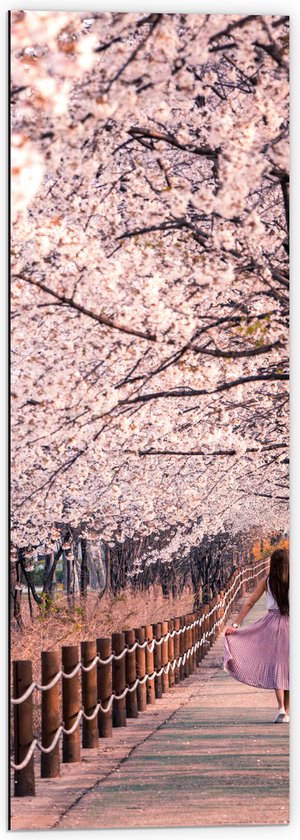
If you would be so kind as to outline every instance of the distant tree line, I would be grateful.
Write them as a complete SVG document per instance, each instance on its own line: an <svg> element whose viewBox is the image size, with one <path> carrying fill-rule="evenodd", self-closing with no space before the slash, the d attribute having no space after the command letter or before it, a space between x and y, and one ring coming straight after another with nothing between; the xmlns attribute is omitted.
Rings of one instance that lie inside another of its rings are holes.
<svg viewBox="0 0 300 840"><path fill-rule="evenodd" d="M125 538L123 542L116 540L110 544L100 539L89 540L64 525L61 538L51 550L40 545L17 548L11 562L11 615L19 628L23 628L22 611L22 592L27 590L30 612L33 619L32 601L40 607L50 606L58 589L67 596L71 606L76 596L86 599L89 589L98 592L100 597L105 591L115 595L130 584L133 591L149 589L153 585L160 585L164 596L178 596L187 585L193 590L195 608L225 587L227 580L235 568L252 558L253 534L240 532L233 535L225 531L220 532L213 537L205 536L199 544L182 551L175 551L171 561L164 562L164 551L172 536L171 528L157 534L141 535L135 539ZM282 535L278 533L271 536L270 541L276 543ZM261 551L265 542L261 540ZM155 554L152 560L151 551Z"/></svg>

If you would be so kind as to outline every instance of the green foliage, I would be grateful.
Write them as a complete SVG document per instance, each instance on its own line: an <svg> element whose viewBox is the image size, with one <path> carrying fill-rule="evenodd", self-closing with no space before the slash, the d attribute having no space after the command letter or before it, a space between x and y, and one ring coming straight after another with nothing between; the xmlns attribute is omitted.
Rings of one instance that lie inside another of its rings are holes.
<svg viewBox="0 0 300 840"><path fill-rule="evenodd" d="M247 322L234 327L234 329L241 337L246 339L251 338L255 339L254 344L255 347L261 347L265 344L263 338L267 333L269 328L270 316L266 315L264 318L255 320L249 324Z"/></svg>

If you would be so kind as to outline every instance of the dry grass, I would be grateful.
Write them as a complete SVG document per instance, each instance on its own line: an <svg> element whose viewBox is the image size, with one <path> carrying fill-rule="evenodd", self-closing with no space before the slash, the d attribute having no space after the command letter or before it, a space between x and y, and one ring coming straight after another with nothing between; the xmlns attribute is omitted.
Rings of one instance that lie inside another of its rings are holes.
<svg viewBox="0 0 300 840"><path fill-rule="evenodd" d="M24 596L22 611L24 629L21 633L14 625L11 631L11 661L18 659L28 659L32 661L33 671L33 680L41 682L41 651L59 649L65 644L78 644L83 640L94 640L98 637L111 635L111 633L169 619L192 611L194 596L192 588L186 587L182 594L176 598L164 597L160 586L154 586L147 591L133 592L128 588L115 597L105 593L100 599L98 594L89 592L85 603L79 596L69 606L67 597L61 594L56 597L53 606L49 612L41 612L34 603L34 621L31 620L27 601ZM40 692L33 692L33 712L34 732L36 737L41 738L41 701ZM13 720L11 720L11 733L13 737Z"/></svg>
<svg viewBox="0 0 300 840"><path fill-rule="evenodd" d="M161 586L154 586L147 591L135 592L128 588L122 591L119 595L113 596L106 593L100 599L97 593L89 592L86 600L78 598L74 599L73 604L68 606L68 599L63 595L57 595L50 611L41 611L34 604L34 620L31 621L27 602L24 597L22 609L24 628L22 632L13 627L11 633L11 659L30 659L33 663L33 678L40 680L40 658L42 650L52 650L68 644L78 644L83 640L93 640L101 636L111 635L111 633L169 619L192 611L194 596L192 588L186 587L179 597L163 596Z"/></svg>
<svg viewBox="0 0 300 840"><path fill-rule="evenodd" d="M42 650L51 650L69 644L78 644L83 640L92 640L115 632L161 621L191 612L193 608L194 594L192 586L187 586L178 597L164 596L160 585L155 585L146 590L134 592L129 586L115 596L105 593L100 597L98 592L89 592L86 599L74 598L69 604L67 597L60 592L56 595L52 608L48 611L41 611L37 605L33 604L34 620L31 620L26 595L23 595L22 612L25 629L21 632L13 625L11 633L11 659L32 659L34 679L40 679L40 658ZM258 553L258 544L253 546L257 551L253 552L256 560L270 554L274 547L265 541L263 552ZM288 541L281 540L275 548L288 548Z"/></svg>
<svg viewBox="0 0 300 840"><path fill-rule="evenodd" d="M129 587L116 596L106 593L101 597L96 593L89 592L86 600L79 597L72 599L72 603L68 603L67 597L61 594L57 594L51 609L42 611L34 604L34 620L31 621L27 599L23 595L22 614L25 628L22 632L13 625L11 631L11 661L18 659L28 659L32 661L34 681L41 681L41 651L59 649L65 644L79 644L84 640L94 640L99 637L112 635L111 633L158 622L186 614L193 611L194 593L191 586L187 586L178 597L165 597L160 586L156 585L145 591L133 592ZM36 736L40 737L40 718L41 708L39 691L33 694L34 716L34 731ZM267 556L269 552L265 550L261 556ZM13 722L10 732L13 733Z"/></svg>

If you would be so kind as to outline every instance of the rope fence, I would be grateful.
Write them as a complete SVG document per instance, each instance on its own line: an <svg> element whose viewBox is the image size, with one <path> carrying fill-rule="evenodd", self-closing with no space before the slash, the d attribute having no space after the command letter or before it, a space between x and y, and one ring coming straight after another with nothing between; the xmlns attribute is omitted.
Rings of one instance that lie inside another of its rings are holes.
<svg viewBox="0 0 300 840"><path fill-rule="evenodd" d="M16 796L35 795L34 755L36 748L41 754L41 776L49 779L60 774L60 760L59 743L62 735L62 761L68 763L80 760L80 729L83 748L98 747L100 737L112 737L112 728L126 725L126 718L136 717L171 688L193 673L219 634L228 614L237 600L255 580L266 573L269 558L236 571L229 579L226 590L213 597L210 603L193 613L168 621L142 627L90 641L81 642L81 659L77 645L64 646L61 650L61 665L58 651L42 652L42 683L32 681L32 663L29 659L13 661L13 697L11 701L14 713L14 761L10 761L14 774L14 792ZM41 691L41 743L33 734L33 693ZM62 704L60 698L61 686Z"/></svg>

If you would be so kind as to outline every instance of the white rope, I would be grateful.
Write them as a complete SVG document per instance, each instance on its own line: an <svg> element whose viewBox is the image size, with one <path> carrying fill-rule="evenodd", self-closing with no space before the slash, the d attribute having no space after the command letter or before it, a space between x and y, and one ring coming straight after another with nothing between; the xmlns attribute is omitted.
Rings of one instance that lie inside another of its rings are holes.
<svg viewBox="0 0 300 840"><path fill-rule="evenodd" d="M11 766L15 771L24 769L30 761L36 746L41 752L49 754L53 751L62 733L67 736L69 736L74 733L83 717L87 720L93 720L100 710L105 713L110 710L114 700L118 701L124 698L128 692L133 692L139 684L144 684L147 680L151 681L156 677L161 675L163 672L168 673L170 668L175 669L176 665L180 665L181 661L185 662L186 658L194 651L194 645L184 656L160 668L159 671L154 671L151 675L147 674L142 678L137 678L132 686L127 686L120 694L112 693L105 709L99 701L91 715L86 714L83 709L80 709L71 728L67 729L62 725L60 725L51 743L47 748L34 739L22 763L17 765L11 761Z"/></svg>
<svg viewBox="0 0 300 840"><path fill-rule="evenodd" d="M99 661L100 658L97 654L95 657L90 664L91 665L85 666L81 663L82 670L87 673L91 671Z"/></svg>
<svg viewBox="0 0 300 840"><path fill-rule="evenodd" d="M27 753L24 759L21 763L17 765L12 762L11 761L11 766L15 771L24 769L26 767L30 760L36 747L37 747L38 743L36 739L34 739L31 744Z"/></svg>
<svg viewBox="0 0 300 840"><path fill-rule="evenodd" d="M63 730L63 726L61 725L60 725L51 743L47 748L42 746L38 741L36 745L41 752L45 754L49 754L53 751L56 746L60 736Z"/></svg>
<svg viewBox="0 0 300 840"><path fill-rule="evenodd" d="M203 634L201 640L197 640L187 651L151 674L146 674L141 678L137 678L131 686L127 686L119 695L112 693L105 708L98 702L90 716L84 710L80 709L71 728L67 729L62 725L60 725L50 745L46 748L34 738L22 763L17 765L11 761L12 770L19 771L25 768L30 761L36 747L43 753L52 753L62 732L66 737L74 733L83 716L86 720L93 720L97 715L99 711L106 713L111 709L114 700L118 701L124 698L128 692L134 692L138 685L144 684L147 680L151 681L164 673L168 675L169 671L181 666L202 646L210 643L209 639L221 625L224 621L231 604L235 599L242 585L244 574L248 569L238 575L241 579L239 584L236 588L234 594L227 604L223 615L214 624L210 630ZM200 627L203 621L211 616L216 609L222 608L225 602L225 598L217 604L206 614L202 615L200 619L195 621L190 625L168 634L156 643L161 644L171 636L177 635L198 625ZM60 676L70 678L79 672L80 662L69 675L61 672L46 686L40 686L36 683L32 683L22 697L14 701L18 703L22 702L29 697L35 687L44 690L51 688L57 681ZM153 652L155 639L149 645L147 642L142 644L136 643L130 648L125 649L119 656L111 655L103 664L110 662L113 658L121 659L126 651L131 652L137 648L148 646L149 650ZM89 666L82 668L86 671L90 671L100 660L98 655ZM237 578L226 594L227 596L236 585ZM257 577L261 571L257 571L251 577ZM259 567L266 564L260 562Z"/></svg>
<svg viewBox="0 0 300 840"><path fill-rule="evenodd" d="M78 662L76 666L74 668L70 673L66 673L65 671L62 671L62 676L63 678L68 680L73 678L81 669L81 662Z"/></svg>
<svg viewBox="0 0 300 840"><path fill-rule="evenodd" d="M24 702L29 698L33 691L37 686L37 683L33 682L24 693L21 697L17 698L12 698L10 702L14 705L18 705Z"/></svg>
<svg viewBox="0 0 300 840"><path fill-rule="evenodd" d="M198 619L194 620L191 624L185 625L177 630L169 631L158 640L154 639L150 642L145 641L140 644L137 640L131 647L125 646L122 652L118 655L113 653L104 660L98 654L89 665L85 667L80 661L69 674L60 670L55 676L51 682L44 686L38 683L34 682L30 685L24 694L19 698L13 698L11 702L15 705L22 703L27 699L35 688L42 691L46 691L52 688L61 677L68 679L72 679L81 669L85 672L89 672L94 668L96 664L104 665L108 665L114 660L119 661L128 653L133 653L137 648L144 649L147 647L149 652L153 652L155 645L160 646L171 638L179 636L186 631L198 626L200 627L205 620L211 617L216 610L222 609L225 605L228 597L233 589L235 589L234 597L236 596L248 571L252 572L251 579L259 576L261 567L265 566L265 561L261 561L253 568L249 566L238 573L230 587L226 592L222 600L216 603L208 613L204 614ZM226 612L233 600L233 597L226 606ZM236 586L238 578L241 578L239 585ZM257 570L255 573L254 568Z"/></svg>
<svg viewBox="0 0 300 840"><path fill-rule="evenodd" d="M41 691L46 691L50 689L55 686L55 685L59 680L63 673L62 671L59 671L52 680L51 682L44 686L38 683L36 683L36 688Z"/></svg>
<svg viewBox="0 0 300 840"><path fill-rule="evenodd" d="M103 660L98 654L88 666L84 666L80 661L69 674L61 670L57 673L50 683L43 685L33 682L20 698L11 698L12 705L19 705L27 700L35 689L42 691L50 690L58 682L61 677L65 679L71 679L81 670L88 672L92 670L97 664L104 665L110 664L113 660L119 661L128 653L133 653L137 648L142 649L148 648L149 653L153 653L155 645L160 646L171 638L179 636L186 631L192 629L197 626L201 627L202 623L213 615L215 611L225 608L223 616L214 624L214 628L219 627L224 621L231 604L235 599L241 587L247 572L252 571L251 579L255 578L259 576L261 567L265 566L266 561L262 561L253 567L248 567L240 571L222 599L213 606L210 611L191 623L177 630L170 631L158 640L154 639L150 642L146 641L142 643L136 641L131 647L125 646L123 650L120 654L113 654ZM228 597L233 589L235 590L232 598L227 602ZM214 631L213 627L209 632L210 636ZM240 577L240 583L236 585Z"/></svg>

